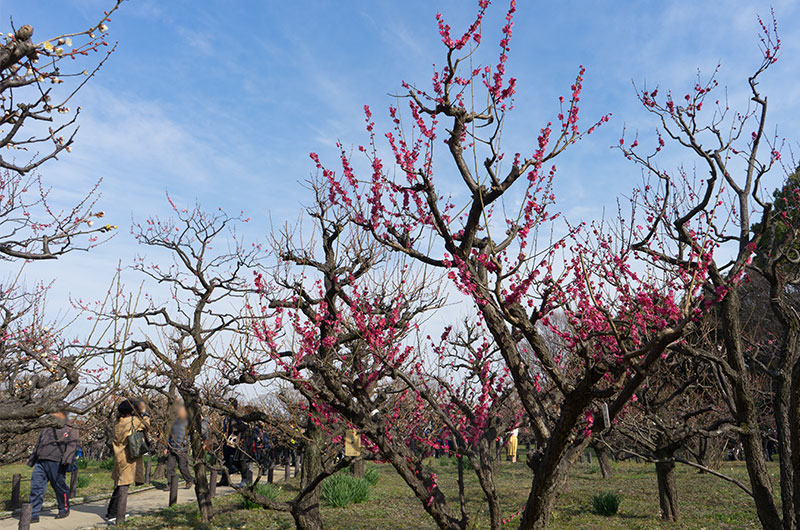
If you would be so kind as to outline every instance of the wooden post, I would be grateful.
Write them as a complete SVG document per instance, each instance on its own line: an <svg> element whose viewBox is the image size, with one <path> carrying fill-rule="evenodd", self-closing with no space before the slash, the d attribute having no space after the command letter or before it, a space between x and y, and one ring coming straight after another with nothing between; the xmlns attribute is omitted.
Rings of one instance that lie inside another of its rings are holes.
<svg viewBox="0 0 800 530"><path fill-rule="evenodd" d="M583 463L584 461L584 455L582 452L579 456L579 463Z"/></svg>
<svg viewBox="0 0 800 530"><path fill-rule="evenodd" d="M592 462L592 455L591 451L587 451L586 454L586 458L588 463L591 464Z"/></svg>
<svg viewBox="0 0 800 530"><path fill-rule="evenodd" d="M10 508L13 511L20 508L21 502L20 492L21 474L14 474L12 478L12 483L11 504Z"/></svg>
<svg viewBox="0 0 800 530"><path fill-rule="evenodd" d="M70 483L69 490L69 498L71 499L76 496L79 471L77 467L71 473Z"/></svg>
<svg viewBox="0 0 800 530"><path fill-rule="evenodd" d="M209 495L212 497L216 495L217 477L218 473L216 469L212 469L210 472L209 487Z"/></svg>
<svg viewBox="0 0 800 530"><path fill-rule="evenodd" d="M302 454L298 454L296 457L295 465L294 470L294 477L296 477L299 475L300 469L302 462Z"/></svg>
<svg viewBox="0 0 800 530"><path fill-rule="evenodd" d="M267 479L268 483L273 483L274 481L274 467L272 463L271 462L268 468Z"/></svg>
<svg viewBox="0 0 800 530"><path fill-rule="evenodd" d="M170 477L169 486L169 506L173 506L177 502L178 492L178 482L177 473L175 473Z"/></svg>
<svg viewBox="0 0 800 530"><path fill-rule="evenodd" d="M18 525L19 530L30 530L32 511L32 507L30 503L24 503L21 507L19 526Z"/></svg>
<svg viewBox="0 0 800 530"><path fill-rule="evenodd" d="M284 480L287 481L289 480L290 476L290 465L287 460L287 462L284 468Z"/></svg>
<svg viewBox="0 0 800 530"><path fill-rule="evenodd" d="M119 487L117 502L117 515L115 523L118 526L125 522L127 507L127 501L129 485L124 485Z"/></svg>
<svg viewBox="0 0 800 530"><path fill-rule="evenodd" d="M149 458L145 463L145 475L144 479L146 485L151 483L151 468L152 462Z"/></svg>

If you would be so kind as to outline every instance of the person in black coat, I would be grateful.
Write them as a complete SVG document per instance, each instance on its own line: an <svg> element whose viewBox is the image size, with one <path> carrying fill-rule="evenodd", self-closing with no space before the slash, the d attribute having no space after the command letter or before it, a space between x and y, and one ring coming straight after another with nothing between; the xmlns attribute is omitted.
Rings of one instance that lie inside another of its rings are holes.
<svg viewBox="0 0 800 530"><path fill-rule="evenodd" d="M30 485L31 522L38 522L48 482L55 492L58 508L57 520L69 516L69 489L66 483L66 474L68 466L73 463L78 446L79 438L79 433L68 421L68 413L66 409L52 414L64 426L58 427L48 427L42 430L35 447L28 461L28 465L33 467Z"/></svg>

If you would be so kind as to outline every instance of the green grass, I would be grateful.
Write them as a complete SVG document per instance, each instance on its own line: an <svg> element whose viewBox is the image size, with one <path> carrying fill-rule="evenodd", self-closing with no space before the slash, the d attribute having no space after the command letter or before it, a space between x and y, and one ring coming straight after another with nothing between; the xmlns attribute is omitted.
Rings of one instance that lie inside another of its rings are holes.
<svg viewBox="0 0 800 530"><path fill-rule="evenodd" d="M729 483L687 467L679 466L677 476L682 521L677 524L660 521L655 471L653 464L613 463L614 477L603 479L596 464L580 463L574 466L566 489L559 500L551 520L551 529L678 529L689 528L740 529L759 528L752 500L743 492ZM419 529L435 529L432 521L408 488L389 465L375 465L381 476L365 502L336 508L320 503L325 529L341 530L414 528ZM240 496L229 496L215 500L216 517L212 528L294 529L291 516L263 510L243 510ZM513 464L503 461L496 479L504 517L510 517L524 505L532 474L523 462ZM133 529L178 528L201 528L194 503L162 511L158 514L131 520L126 526ZM486 528L487 511L477 484L473 478L467 485L468 508L474 529ZM594 513L591 497L604 491L622 495L623 501L616 516L606 517ZM457 468L452 463L443 466L431 461L430 466L438 475L440 485L452 502L457 502L456 476ZM746 471L742 462L725 462L721 471L747 482ZM286 500L298 490L297 478L286 483L280 482L279 500ZM767 466L777 482L778 465L770 462ZM506 528L516 528L516 520ZM452 504L452 510L457 513L458 505Z"/></svg>

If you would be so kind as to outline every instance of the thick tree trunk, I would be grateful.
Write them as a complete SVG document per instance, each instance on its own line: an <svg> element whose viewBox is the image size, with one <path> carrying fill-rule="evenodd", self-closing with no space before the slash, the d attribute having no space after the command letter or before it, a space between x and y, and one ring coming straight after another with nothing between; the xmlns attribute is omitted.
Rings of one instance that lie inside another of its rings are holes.
<svg viewBox="0 0 800 530"><path fill-rule="evenodd" d="M680 519L675 472L675 462L672 460L673 454L663 451L656 451L656 457L659 461L655 464L657 477L659 500L662 519L666 521L679 521Z"/></svg>
<svg viewBox="0 0 800 530"><path fill-rule="evenodd" d="M794 521L800 527L800 360L797 360L792 370L794 383L790 398L790 439L791 455L789 459L794 469L793 484L794 502L795 516Z"/></svg>
<svg viewBox="0 0 800 530"><path fill-rule="evenodd" d="M547 526L556 501L567 480L569 469L589 445L591 438L574 440L573 427L591 402L591 395L587 388L594 381L584 381L585 387L577 388L563 399L560 419L552 430L543 452L528 458L528 464L532 469L534 474L532 486L520 523L520 530L544 530Z"/></svg>
<svg viewBox="0 0 800 530"><path fill-rule="evenodd" d="M791 374L781 373L776 378L775 385L774 406L777 431L780 478L780 484L782 504L783 528L787 530L796 530L795 490L794 490L797 472L792 461L791 394Z"/></svg>
<svg viewBox="0 0 800 530"><path fill-rule="evenodd" d="M600 444L595 444L594 448L597 458L601 472L603 478L610 478L613 474L610 461L609 450L605 447Z"/></svg>
<svg viewBox="0 0 800 530"><path fill-rule="evenodd" d="M183 397L189 420L188 431L194 463L193 467L194 472L195 493L202 522L210 522L213 518L214 514L207 473L205 443L202 426L202 410L199 403L195 399L193 395L186 393Z"/></svg>
<svg viewBox="0 0 800 530"><path fill-rule="evenodd" d="M306 441L303 452L303 461L301 479L301 489L305 486L323 471L322 457L320 449L322 445L324 433L313 421L309 421L306 430ZM291 513L298 530L322 530L323 526L319 509L320 495L320 489L317 487L292 507ZM314 405L309 404L310 410Z"/></svg>
<svg viewBox="0 0 800 530"><path fill-rule="evenodd" d="M502 527L502 513L499 499L493 477L495 468L494 461L488 438L484 437L479 440L477 449L480 469L478 476L479 482L484 493L489 510L490 522L490 529L496 530ZM491 438L494 439L494 431L492 431Z"/></svg>
<svg viewBox="0 0 800 530"><path fill-rule="evenodd" d="M740 438L744 451L747 469L757 512L761 525L767 529L781 529L781 518L773 496L773 490L766 465L758 419L758 415L750 382L750 373L743 349L741 323L739 318L740 310L740 295L737 288L730 290L721 303L721 314L722 320L720 328L726 348L726 360L735 373L730 379L734 393L736 423L743 428Z"/></svg>

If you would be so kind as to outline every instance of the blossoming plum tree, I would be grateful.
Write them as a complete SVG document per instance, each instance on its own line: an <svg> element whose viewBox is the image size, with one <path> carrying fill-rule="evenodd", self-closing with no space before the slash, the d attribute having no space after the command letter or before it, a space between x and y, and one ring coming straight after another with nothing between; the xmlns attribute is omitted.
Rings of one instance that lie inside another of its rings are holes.
<svg viewBox="0 0 800 530"><path fill-rule="evenodd" d="M646 212L652 223L638 234L636 248L650 257L652 265L666 271L692 271L691 262L700 257L709 292L719 306L713 315L719 339L711 349L693 348L692 353L715 364L724 375L732 396L732 413L743 448L753 497L761 524L766 528L794 528L797 520L796 493L796 475L789 464L792 460L791 413L792 372L797 370L797 356L787 355L775 383L784 397L776 400L779 444L786 453L782 455L781 477L782 509L776 505L771 481L765 462L760 408L757 397L759 364L743 330L742 311L742 283L749 271L758 271L758 264L753 263L754 252L763 241L771 240L765 248L776 248L775 253L761 262L769 264L761 273L768 277L786 266L789 247L783 247L774 237L785 224L775 212L772 199L765 188L766 179L773 169L780 166L780 139L767 133L767 98L760 91L759 82L764 73L777 61L781 45L774 19L769 24L759 19L761 59L747 83L750 101L746 111L737 112L731 109L727 97L717 96L716 73L704 82L699 76L696 84L681 97L658 90L639 90L639 97L645 108L654 115L660 127L656 147L645 153L636 140L628 144L621 138L619 147L625 155L644 169L650 181L635 194L635 200ZM675 147L708 173L704 178L686 172L687 162L674 172L660 166L658 154L668 147ZM783 311L785 285L780 280L776 285L774 309L781 318L788 316Z"/></svg>
<svg viewBox="0 0 800 530"><path fill-rule="evenodd" d="M445 65L434 73L430 91L403 82L408 120L396 106L388 110L394 127L383 135L392 156L387 160L381 155L371 110L365 106L368 141L357 149L371 169L361 178L353 157L342 147L340 164L342 180L315 154L311 155L320 172L331 182L331 200L348 208L352 219L385 248L416 261L419 266L443 270L457 289L469 299L502 358L536 440L538 449L527 460L534 473L530 494L519 523L522 528L544 528L569 467L596 434L608 427L595 419L602 409L612 421L624 408L649 371L701 310L707 260L713 247L687 257L682 267L665 274L641 261L642 250L631 245L631 227L621 218L616 231L601 223L589 225L563 223L556 209L553 183L556 176L555 158L607 120L607 115L582 129L579 114L584 72L581 67L568 98L563 98L554 122L545 123L529 153L506 154L501 148L501 134L516 92L516 80L506 73L516 3L511 1L502 32L499 56L494 66L474 66L481 38L481 24L489 2L480 0L477 17L462 35L455 38L441 16L437 17L446 53ZM435 147L444 141L447 161L463 188L457 195L439 175ZM565 350L553 350L543 336L555 315L563 315L568 327L553 330L561 335ZM548 401L552 414L541 414L542 385L554 391ZM557 230L565 235L545 240ZM465 195L463 204L452 198Z"/></svg>

